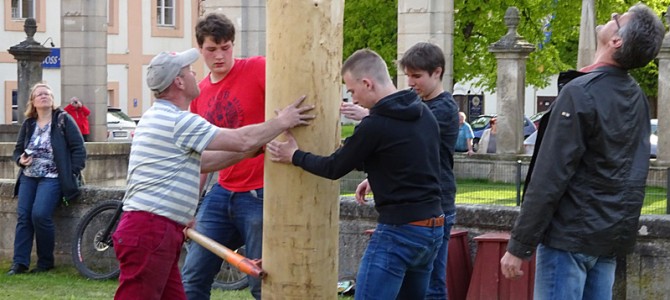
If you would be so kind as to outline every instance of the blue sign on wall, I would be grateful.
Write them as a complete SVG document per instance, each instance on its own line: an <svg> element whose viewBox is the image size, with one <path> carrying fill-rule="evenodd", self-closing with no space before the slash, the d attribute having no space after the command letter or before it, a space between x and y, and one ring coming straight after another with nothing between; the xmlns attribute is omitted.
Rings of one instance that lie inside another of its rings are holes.
<svg viewBox="0 0 670 300"><path fill-rule="evenodd" d="M42 63L42 67L45 68L60 68L61 59L60 54L60 48L51 48L51 53L46 57Z"/></svg>

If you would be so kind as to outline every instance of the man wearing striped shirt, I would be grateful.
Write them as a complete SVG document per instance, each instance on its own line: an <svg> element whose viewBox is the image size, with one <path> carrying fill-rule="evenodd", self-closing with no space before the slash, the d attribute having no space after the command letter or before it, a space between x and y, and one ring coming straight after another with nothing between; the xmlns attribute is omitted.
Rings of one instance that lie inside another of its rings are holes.
<svg viewBox="0 0 670 300"><path fill-rule="evenodd" d="M198 200L200 173L219 170L258 153L262 146L287 129L300 125L306 125L314 116L305 114L314 106L300 106L305 97L299 99L279 112L276 117L264 123L234 129L218 128L201 117L188 111L189 103L200 94L197 81L190 67L200 56L196 48L179 53L162 52L152 59L147 71L147 84L157 98L152 107L144 113L135 132L129 160L128 184L123 207L124 213L113 237L117 257L120 262L120 277L115 299L186 299L178 266L181 247L184 240L183 229L193 218Z"/></svg>

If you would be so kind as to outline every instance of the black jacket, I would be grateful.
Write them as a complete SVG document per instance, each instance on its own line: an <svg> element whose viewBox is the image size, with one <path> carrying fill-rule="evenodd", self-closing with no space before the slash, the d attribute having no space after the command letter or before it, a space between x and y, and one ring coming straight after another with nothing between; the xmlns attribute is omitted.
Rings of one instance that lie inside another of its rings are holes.
<svg viewBox="0 0 670 300"><path fill-rule="evenodd" d="M70 115L58 108L52 112L52 122L50 134L55 164L58 171L58 175L62 196L69 201L76 200L80 194L77 178L85 166L86 154L83 138L76 124ZM28 145L35 129L36 122L36 118L29 118L24 121L20 130L13 154L13 159L19 167L22 167L19 163L19 158ZM21 168L17 177L14 196L18 195L19 179L23 172L23 168Z"/></svg>
<svg viewBox="0 0 670 300"><path fill-rule="evenodd" d="M456 210L455 201L456 185L455 176L453 172L454 161L453 157L455 150L455 146L459 130L458 106L450 93L445 91L433 99L423 100L437 120L440 130L440 178L442 193L441 205L445 215L449 215L454 214Z"/></svg>
<svg viewBox="0 0 670 300"><path fill-rule="evenodd" d="M331 179L337 179L345 175L355 168L365 171L368 175L369 183L373 190L376 209L379 213L378 222L386 224L403 224L441 215L439 173L440 164L439 151L439 128L434 116L413 91L406 90L397 92L382 99L370 110L370 114L356 127L352 136L345 140L344 145L328 157L314 155L298 150L292 157L293 164L301 167L308 172Z"/></svg>
<svg viewBox="0 0 670 300"><path fill-rule="evenodd" d="M529 258L539 243L561 250L599 256L625 255L633 250L639 217L644 198L646 177L648 173L650 146L649 138L650 134L649 111L646 97L634 79L624 70L610 66L604 66L576 78L565 85L548 113L542 118L520 214L516 221L507 250L517 257Z"/></svg>

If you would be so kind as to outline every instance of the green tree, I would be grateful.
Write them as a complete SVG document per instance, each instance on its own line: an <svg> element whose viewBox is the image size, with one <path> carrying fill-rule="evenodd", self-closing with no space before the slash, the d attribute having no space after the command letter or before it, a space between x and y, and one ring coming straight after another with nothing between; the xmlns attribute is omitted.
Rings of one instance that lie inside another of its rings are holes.
<svg viewBox="0 0 670 300"><path fill-rule="evenodd" d="M378 53L387 63L391 77L396 78L396 71L395 62L397 54L397 0L345 0L345 6L343 35L344 37L343 54L344 60L357 50L363 48L368 48Z"/></svg>
<svg viewBox="0 0 670 300"><path fill-rule="evenodd" d="M493 0L483 1L465 0L455 2L454 71L454 81L472 80L479 86L488 91L494 91L496 82L496 61L494 55L488 52L488 47L502 37L508 31L503 20L506 8L514 5L520 10L520 22L517 32L526 40L537 47L528 57L526 77L527 84L541 88L548 85L550 76L559 72L576 67L582 1L540 0ZM596 0L596 24L604 24L609 20L613 12L623 13L639 0ZM631 72L649 96L653 97L657 95L657 66L655 61L647 66ZM669 0L650 0L645 2L660 15L668 9Z"/></svg>

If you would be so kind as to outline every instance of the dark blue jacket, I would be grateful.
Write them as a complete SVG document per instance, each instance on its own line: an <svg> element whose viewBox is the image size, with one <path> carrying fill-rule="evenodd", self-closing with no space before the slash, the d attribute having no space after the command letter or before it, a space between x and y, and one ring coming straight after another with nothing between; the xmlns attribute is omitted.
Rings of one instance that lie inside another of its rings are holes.
<svg viewBox="0 0 670 300"><path fill-rule="evenodd" d="M441 192L439 179L440 165L439 150L440 146L439 129L435 118L428 108L413 91L406 90L394 93L380 100L370 111L369 116L365 117L355 129L352 136L345 140L344 145L329 156L319 156L298 150L293 154L292 163L307 171L320 176L332 179L338 179L356 168L367 173L370 186L373 190L376 209L379 213L378 222L386 224L403 224L438 216L442 214L440 203Z"/></svg>
<svg viewBox="0 0 670 300"><path fill-rule="evenodd" d="M80 194L77 178L80 178L81 172L85 166L86 156L86 151L83 138L75 122L70 115L58 108L52 112L52 123L50 136L53 150L54 159L58 172L58 177L63 197L69 201L76 200ZM24 122L19 133L13 156L14 160L19 167L23 167L18 163L21 155L28 145L35 129L36 122L36 118L28 118ZM22 168L19 173L15 187L15 195L18 195L19 179L23 172Z"/></svg>
<svg viewBox="0 0 670 300"><path fill-rule="evenodd" d="M442 192L442 197L441 204L445 215L449 215L454 214L456 209L455 204L456 183L455 176L453 171L455 146L459 131L460 125L459 126L458 106L450 93L446 91L434 98L429 100L424 100L424 103L428 106L438 122L440 131L440 181Z"/></svg>

